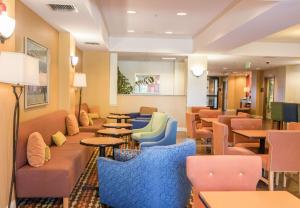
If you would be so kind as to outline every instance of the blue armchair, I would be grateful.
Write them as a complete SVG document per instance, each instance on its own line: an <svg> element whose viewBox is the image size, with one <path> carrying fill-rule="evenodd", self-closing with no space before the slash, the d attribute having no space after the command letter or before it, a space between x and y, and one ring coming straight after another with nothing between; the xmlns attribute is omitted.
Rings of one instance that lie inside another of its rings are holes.
<svg viewBox="0 0 300 208"><path fill-rule="evenodd" d="M140 145L141 149L145 147L158 146L164 146L169 145L176 144L177 125L177 121L171 118L169 118L165 131L164 136L163 138L159 138L155 137L153 138L148 138L144 140L140 141L141 142Z"/></svg>
<svg viewBox="0 0 300 208"><path fill-rule="evenodd" d="M117 208L129 207L132 208L140 208L144 207L151 208L182 208L187 205L191 191L191 186L186 175L186 159L188 156L195 155L196 149L195 141L188 139L183 143L175 145L165 146L158 146L147 148L134 158L126 162L115 161L107 158L99 157L98 160L99 192L101 203Z"/></svg>

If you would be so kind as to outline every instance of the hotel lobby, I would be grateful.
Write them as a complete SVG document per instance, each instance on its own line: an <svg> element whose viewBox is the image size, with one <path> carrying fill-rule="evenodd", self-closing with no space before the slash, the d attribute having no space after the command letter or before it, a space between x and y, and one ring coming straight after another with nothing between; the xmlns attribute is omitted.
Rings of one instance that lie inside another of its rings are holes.
<svg viewBox="0 0 300 208"><path fill-rule="evenodd" d="M300 11L300 0L63 0L0 0L0 204L0 208L108 208L277 208L300 208Z"/></svg>

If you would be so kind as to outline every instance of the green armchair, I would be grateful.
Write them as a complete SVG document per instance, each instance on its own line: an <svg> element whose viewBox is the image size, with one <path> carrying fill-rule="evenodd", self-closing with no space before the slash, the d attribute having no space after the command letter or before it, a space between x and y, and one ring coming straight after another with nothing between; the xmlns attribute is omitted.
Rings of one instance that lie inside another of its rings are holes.
<svg viewBox="0 0 300 208"><path fill-rule="evenodd" d="M152 140L151 141L153 142L158 141L162 138L164 137L166 127L168 119L168 116L164 113L158 112L154 112L150 121L147 126L143 127L145 128L135 129L133 130L132 139L137 142L140 143L148 141Z"/></svg>

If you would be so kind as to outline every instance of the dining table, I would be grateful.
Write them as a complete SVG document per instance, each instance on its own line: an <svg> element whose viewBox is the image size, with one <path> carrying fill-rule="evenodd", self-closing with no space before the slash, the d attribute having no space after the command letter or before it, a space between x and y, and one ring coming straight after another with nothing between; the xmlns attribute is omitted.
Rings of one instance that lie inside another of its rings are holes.
<svg viewBox="0 0 300 208"><path fill-rule="evenodd" d="M200 192L199 197L201 201L206 208L300 208L300 199L296 197L290 193L286 191L209 191L207 192Z"/></svg>
<svg viewBox="0 0 300 208"><path fill-rule="evenodd" d="M259 139L259 148L258 152L261 154L264 154L265 152L265 142L267 134L267 130L232 130L233 133L236 134L246 137L250 139Z"/></svg>

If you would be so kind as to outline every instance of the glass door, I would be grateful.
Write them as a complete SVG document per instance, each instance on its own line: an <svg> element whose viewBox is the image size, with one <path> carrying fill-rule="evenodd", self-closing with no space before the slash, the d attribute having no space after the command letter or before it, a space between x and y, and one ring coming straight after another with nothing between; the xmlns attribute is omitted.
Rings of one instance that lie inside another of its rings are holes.
<svg viewBox="0 0 300 208"><path fill-rule="evenodd" d="M218 107L218 96L219 82L219 78L217 77L208 77L208 86L207 103L208 101L207 106L211 107L213 109L217 109Z"/></svg>
<svg viewBox="0 0 300 208"><path fill-rule="evenodd" d="M264 94L265 98L265 108L264 113L265 111L264 117L267 119L271 119L271 104L274 100L274 92L275 78L273 77L267 77L269 78L265 78L265 89L266 89Z"/></svg>

